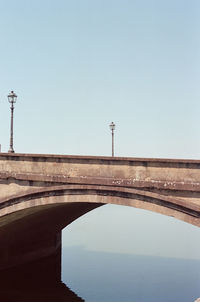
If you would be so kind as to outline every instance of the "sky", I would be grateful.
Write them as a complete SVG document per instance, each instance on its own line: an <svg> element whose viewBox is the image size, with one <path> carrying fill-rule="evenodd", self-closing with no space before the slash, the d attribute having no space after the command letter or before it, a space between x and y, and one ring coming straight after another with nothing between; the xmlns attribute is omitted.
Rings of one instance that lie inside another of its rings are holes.
<svg viewBox="0 0 200 302"><path fill-rule="evenodd" d="M199 159L200 149L200 101L200 2L196 0L100 0L45 0L41 1L37 0L0 0L0 141L2 152L9 150L10 112L7 96L12 89L18 96L14 114L14 152L25 153L36 153L110 156L111 152L111 136L109 125L111 121L115 122L115 155L126 157L173 158L184 158ZM129 253L143 253L164 256L190 258L200 258L199 229L182 222L157 214L132 208L108 205L92 212L78 220L63 232L63 245L81 245L88 249Z"/></svg>

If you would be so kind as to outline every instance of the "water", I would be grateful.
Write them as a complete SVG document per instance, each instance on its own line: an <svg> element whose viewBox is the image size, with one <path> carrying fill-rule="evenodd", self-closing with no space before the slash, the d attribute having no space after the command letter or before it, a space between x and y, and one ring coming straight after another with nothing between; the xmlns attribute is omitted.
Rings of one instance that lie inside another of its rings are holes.
<svg viewBox="0 0 200 302"><path fill-rule="evenodd" d="M63 248L62 273L62 283L60 278L55 279L44 270L42 264L44 260L37 262L37 270L31 265L21 267L17 269L12 269L2 273L0 277L0 301L5 302L74 302L170 302L194 302L200 295L200 261L146 256L96 252L88 251L78 246Z"/></svg>
<svg viewBox="0 0 200 302"><path fill-rule="evenodd" d="M191 260L143 256L96 252L87 251L80 247L63 248L62 278L64 282L74 291L87 302L170 302L192 302L200 296L200 260Z"/></svg>

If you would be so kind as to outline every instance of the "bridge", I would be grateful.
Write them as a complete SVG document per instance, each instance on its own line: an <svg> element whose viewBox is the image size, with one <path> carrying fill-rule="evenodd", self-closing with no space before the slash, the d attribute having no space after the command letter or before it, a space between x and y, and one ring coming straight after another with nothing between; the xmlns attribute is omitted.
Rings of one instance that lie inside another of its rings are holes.
<svg viewBox="0 0 200 302"><path fill-rule="evenodd" d="M46 155L0 153L0 270L4 276L14 274L15 268L20 267L37 272L40 266L40 275L44 274L50 276L54 279L60 279L61 273L61 230L80 216L92 210L105 204L114 204L134 207L148 210L170 216L200 227L200 160L148 159L136 158L81 156Z"/></svg>

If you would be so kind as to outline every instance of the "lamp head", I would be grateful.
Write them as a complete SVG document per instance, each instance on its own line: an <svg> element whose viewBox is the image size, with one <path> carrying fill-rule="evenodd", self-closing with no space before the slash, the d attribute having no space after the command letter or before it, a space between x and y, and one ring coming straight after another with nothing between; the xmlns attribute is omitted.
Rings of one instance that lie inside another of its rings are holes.
<svg viewBox="0 0 200 302"><path fill-rule="evenodd" d="M112 132L113 131L115 130L115 125L112 121L111 124L109 126Z"/></svg>
<svg viewBox="0 0 200 302"><path fill-rule="evenodd" d="M8 95L8 99L9 103L16 103L17 95L13 92L15 91L11 91Z"/></svg>

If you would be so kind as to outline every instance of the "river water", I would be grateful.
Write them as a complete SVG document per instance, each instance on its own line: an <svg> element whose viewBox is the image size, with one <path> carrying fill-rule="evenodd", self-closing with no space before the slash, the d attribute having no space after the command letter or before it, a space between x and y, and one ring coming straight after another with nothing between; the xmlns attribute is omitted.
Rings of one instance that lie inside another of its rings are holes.
<svg viewBox="0 0 200 302"><path fill-rule="evenodd" d="M77 246L78 247L68 247L63 249L62 277L64 282L86 302L192 302L200 296L200 260L192 260L168 258L110 253L95 252L89 251Z"/></svg>
<svg viewBox="0 0 200 302"><path fill-rule="evenodd" d="M19 274L18 272L8 274L8 281L5 282L5 276L2 274L0 281L0 302L84 302L183 302L194 302L200 295L200 260L195 260L177 259L115 253L95 252L86 250L78 245L73 247L65 247L62 252L63 256L62 261L62 280L54 281L48 278L48 274L41 274L42 268L33 276L33 270L26 270Z"/></svg>

